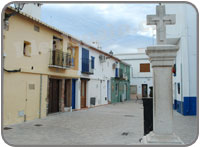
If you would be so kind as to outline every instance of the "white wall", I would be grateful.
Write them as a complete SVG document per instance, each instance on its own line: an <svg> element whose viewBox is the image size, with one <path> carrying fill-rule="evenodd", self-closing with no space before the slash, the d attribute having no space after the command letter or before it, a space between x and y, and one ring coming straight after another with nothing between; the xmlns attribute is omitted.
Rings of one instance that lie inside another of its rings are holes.
<svg viewBox="0 0 200 147"><path fill-rule="evenodd" d="M150 72L140 72L140 64L143 63L150 63L150 60L149 62L148 57L144 52L144 50L142 54L141 49L139 53L121 54L114 55L118 58L122 60L131 65L130 74L130 85L137 85L137 94L141 95L142 93L142 84L148 84L148 96L150 92L149 86L153 86L152 77L152 68L150 65Z"/></svg>
<svg viewBox="0 0 200 147"><path fill-rule="evenodd" d="M110 58L106 59L106 62L101 63L98 56L102 54L98 52L88 48L84 46L80 46L79 49L79 72L78 74L82 77L90 79L87 83L87 106L90 107L90 99L91 97L95 97L96 99L96 105L107 104L108 104L107 92L107 83L108 79L110 81L111 79L111 77L115 77L115 69L112 68L113 63L117 62L114 59ZM91 60L91 56L95 57L95 63L94 74L88 75L90 74L83 74L81 73L82 67L82 48L89 50L89 57ZM111 82L109 82L109 87L111 83ZM106 97L107 99L105 99Z"/></svg>
<svg viewBox="0 0 200 147"><path fill-rule="evenodd" d="M180 48L178 52L177 53L176 63L177 69L177 73L176 77L173 78L173 87L175 83L181 83L181 94L175 93L174 94L174 98L176 97L177 100L179 100L183 101L183 97L186 96L196 96L197 94L197 63L197 42L196 37L197 33L196 24L196 11L191 5L187 4L166 4L166 13L169 14L176 14L176 23L175 25L167 26L167 38L180 38L180 43L179 41ZM174 86L173 89L177 89L177 87L175 88Z"/></svg>
<svg viewBox="0 0 200 147"><path fill-rule="evenodd" d="M41 5L38 6L37 3L33 4L34 3L27 3L26 5L25 3L23 10L22 8L22 12L26 13L32 16L33 17L37 18L38 19L42 18L41 17Z"/></svg>
<svg viewBox="0 0 200 147"><path fill-rule="evenodd" d="M152 77L148 78L132 78L132 84L130 85L137 85L137 94L141 95L142 93L142 84L147 84L148 86L148 96L150 94L150 90L149 87L153 86Z"/></svg>

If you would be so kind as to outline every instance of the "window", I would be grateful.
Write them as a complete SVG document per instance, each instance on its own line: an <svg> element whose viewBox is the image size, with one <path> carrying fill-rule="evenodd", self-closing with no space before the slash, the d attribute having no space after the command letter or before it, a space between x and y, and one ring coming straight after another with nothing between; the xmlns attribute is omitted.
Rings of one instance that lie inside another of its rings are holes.
<svg viewBox="0 0 200 147"><path fill-rule="evenodd" d="M120 69L116 68L115 71L115 77L118 77L119 76L118 71Z"/></svg>
<svg viewBox="0 0 200 147"><path fill-rule="evenodd" d="M62 50L63 48L62 43L63 45L63 40L62 39L55 36L53 36L53 50Z"/></svg>
<svg viewBox="0 0 200 147"><path fill-rule="evenodd" d="M27 41L24 41L23 52L24 56L28 56L29 58L31 55L31 43Z"/></svg>
<svg viewBox="0 0 200 147"><path fill-rule="evenodd" d="M95 67L95 57L91 56L91 68L94 69Z"/></svg>
<svg viewBox="0 0 200 147"><path fill-rule="evenodd" d="M75 50L76 50L74 46L69 46L67 49L67 54L69 59L67 59L71 61L69 61L72 67L73 66L75 65L75 60L74 62L75 56Z"/></svg>
<svg viewBox="0 0 200 147"><path fill-rule="evenodd" d="M34 25L34 30L38 32L40 31L40 30L39 26Z"/></svg>
<svg viewBox="0 0 200 147"><path fill-rule="evenodd" d="M178 90L178 94L180 94L180 83L177 84Z"/></svg>
<svg viewBox="0 0 200 147"><path fill-rule="evenodd" d="M82 48L82 73L88 73L89 71L89 50L88 50L84 48Z"/></svg>
<svg viewBox="0 0 200 147"><path fill-rule="evenodd" d="M150 64L148 63L144 63L140 64L140 72L150 72Z"/></svg>

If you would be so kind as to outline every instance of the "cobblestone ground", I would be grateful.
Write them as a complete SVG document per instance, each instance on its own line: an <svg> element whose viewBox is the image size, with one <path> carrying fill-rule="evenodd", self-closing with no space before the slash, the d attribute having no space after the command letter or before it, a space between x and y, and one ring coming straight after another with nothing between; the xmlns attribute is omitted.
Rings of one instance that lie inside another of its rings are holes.
<svg viewBox="0 0 200 147"><path fill-rule="evenodd" d="M3 134L4 138L9 144L16 145L68 145L86 145L93 144L98 145L113 144L140 144L139 140L143 135L143 107L141 101L129 101L127 102L107 105L78 111L61 113L57 114L51 115L45 118L10 126L13 129L7 130L3 130ZM175 131L186 144L190 143L196 138L197 126L197 121L196 117L192 116L183 116L174 111L175 121ZM35 124L40 124L43 126L35 126Z"/></svg>

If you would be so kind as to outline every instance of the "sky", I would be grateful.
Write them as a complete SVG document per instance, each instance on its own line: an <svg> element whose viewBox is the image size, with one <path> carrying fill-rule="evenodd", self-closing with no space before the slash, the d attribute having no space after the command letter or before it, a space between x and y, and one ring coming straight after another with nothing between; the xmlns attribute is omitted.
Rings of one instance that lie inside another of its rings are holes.
<svg viewBox="0 0 200 147"><path fill-rule="evenodd" d="M151 14L155 14L155 4L107 4L102 4L43 4L41 11L41 20L48 24L53 26L91 45L96 46L93 42L98 42L98 46L100 46L103 51L108 52L112 50L114 54L125 53L132 53L137 52L137 48L144 48L149 45L153 45L155 41L154 37L155 31L155 26L146 26L146 15Z"/></svg>

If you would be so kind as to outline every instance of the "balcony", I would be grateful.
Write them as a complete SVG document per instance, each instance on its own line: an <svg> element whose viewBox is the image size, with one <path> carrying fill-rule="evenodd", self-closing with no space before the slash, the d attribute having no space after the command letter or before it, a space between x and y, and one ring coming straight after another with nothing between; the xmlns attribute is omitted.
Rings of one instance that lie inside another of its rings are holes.
<svg viewBox="0 0 200 147"><path fill-rule="evenodd" d="M60 50L54 50L50 51L50 60L49 67L56 68L67 69L73 66L74 66L74 60L71 56L71 55Z"/></svg>
<svg viewBox="0 0 200 147"><path fill-rule="evenodd" d="M117 67L115 73L116 71L115 76L115 78L123 80L121 79L126 80L128 79L127 74L122 70L124 69L118 68Z"/></svg>
<svg viewBox="0 0 200 147"><path fill-rule="evenodd" d="M87 58L82 58L82 73L89 74L94 74L94 63L92 62L93 61Z"/></svg>

